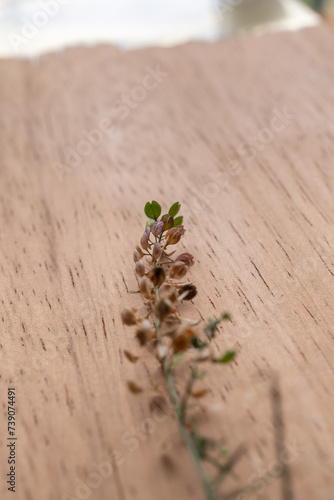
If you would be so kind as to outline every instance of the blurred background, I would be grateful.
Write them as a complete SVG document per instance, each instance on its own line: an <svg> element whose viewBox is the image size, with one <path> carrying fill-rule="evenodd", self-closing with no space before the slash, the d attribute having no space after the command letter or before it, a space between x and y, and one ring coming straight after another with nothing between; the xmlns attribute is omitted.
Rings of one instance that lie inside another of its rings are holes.
<svg viewBox="0 0 334 500"><path fill-rule="evenodd" d="M154 0L0 0L0 57L35 57L49 51L61 50L67 46L85 44L112 43L124 48L133 48L151 45L164 45L177 44L192 40L205 40L209 41L228 36L241 35L246 32L257 34L269 31L288 30L295 30L318 24L322 20L318 13L322 14L332 11L334 0L181 0L158 1Z"/></svg>

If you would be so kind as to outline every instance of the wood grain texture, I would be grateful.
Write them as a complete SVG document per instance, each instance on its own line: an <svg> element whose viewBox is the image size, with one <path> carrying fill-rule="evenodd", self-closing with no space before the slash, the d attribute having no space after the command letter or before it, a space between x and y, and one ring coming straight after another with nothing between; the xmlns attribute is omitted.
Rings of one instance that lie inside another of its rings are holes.
<svg viewBox="0 0 334 500"><path fill-rule="evenodd" d="M130 330L121 324L120 311L124 305L143 307L134 276L132 253L145 223L142 207L147 200L157 199L166 206L177 200L181 201L187 232L182 245L197 258L190 275L200 291L192 304L183 307L184 316L207 318L227 309L233 316L215 341L217 352L235 346L239 353L235 365L209 368L206 382L213 390L197 411L202 431L214 437L223 437L231 451L244 442L248 451L236 469L241 479L230 479L224 491L231 491L266 473L266 481L242 498L297 500L330 500L334 497L333 462L334 429L333 412L334 318L333 310L334 242L333 187L334 92L333 30L325 26L297 33L223 41L213 44L191 43L179 47L123 52L111 47L79 48L44 57L38 62L0 60L0 196L1 336L0 340L1 420L1 499L32 500L77 500L203 498L173 418L153 424L149 407L154 385L162 383L157 364L148 353L134 366L124 358L123 349L139 352ZM6 426L6 393L9 385L17 388L18 447L17 494L8 493L3 474L7 473ZM60 183L52 162L66 162L66 146L75 147L107 117L116 125L72 171L65 172ZM148 70L157 66L169 75L124 117L113 112L118 100L141 84ZM93 462L113 463L112 474L85 492L77 487L99 482ZM126 378L134 378L149 389L145 395L134 396L125 389ZM273 120L275 113L285 111L285 121Z"/></svg>

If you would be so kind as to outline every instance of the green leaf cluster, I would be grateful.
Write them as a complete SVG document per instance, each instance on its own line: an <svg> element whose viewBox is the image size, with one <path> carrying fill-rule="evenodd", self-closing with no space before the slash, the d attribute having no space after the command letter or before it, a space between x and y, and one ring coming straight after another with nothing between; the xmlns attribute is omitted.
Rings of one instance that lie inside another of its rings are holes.
<svg viewBox="0 0 334 500"><path fill-rule="evenodd" d="M162 209L159 203L153 200L152 202L148 202L145 204L144 211L149 220L146 225L150 225L159 219L160 215L161 215ZM183 223L183 216L176 217L180 210L181 206L179 202L175 202L170 207L167 214L164 214L161 218L161 220L165 220L169 217L172 217L173 224L172 227L177 227Z"/></svg>
<svg viewBox="0 0 334 500"><path fill-rule="evenodd" d="M219 325L222 321L231 319L231 317L229 313L225 312L217 319L209 319L204 329L204 331L208 338L210 339L214 338L217 331Z"/></svg>

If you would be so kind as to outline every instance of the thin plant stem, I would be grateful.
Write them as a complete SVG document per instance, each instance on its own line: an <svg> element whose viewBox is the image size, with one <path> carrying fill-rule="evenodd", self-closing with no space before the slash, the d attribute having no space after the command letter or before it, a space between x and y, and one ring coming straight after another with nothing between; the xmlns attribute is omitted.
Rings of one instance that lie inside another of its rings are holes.
<svg viewBox="0 0 334 500"><path fill-rule="evenodd" d="M194 383L196 379L195 374L197 371L197 365L196 363L196 368L192 368L192 371L185 390L184 395L181 401L180 406L182 421L185 422L186 412L188 400L192 390Z"/></svg>
<svg viewBox="0 0 334 500"><path fill-rule="evenodd" d="M181 435L186 445L195 467L198 476L206 496L207 500L217 500L217 494L213 485L207 476L202 465L202 461L194 442L184 422L183 417L184 413L177 394L171 367L166 355L163 359L163 367L166 378L170 399L173 405L176 414ZM157 337L159 344L164 346L164 340L160 328L160 319L156 318L155 324ZM156 300L159 300L159 287L156 287Z"/></svg>

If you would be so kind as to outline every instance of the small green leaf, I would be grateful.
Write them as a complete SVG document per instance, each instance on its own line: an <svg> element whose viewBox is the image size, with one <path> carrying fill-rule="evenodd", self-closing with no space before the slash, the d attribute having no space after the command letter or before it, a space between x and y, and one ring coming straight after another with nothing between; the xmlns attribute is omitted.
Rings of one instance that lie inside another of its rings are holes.
<svg viewBox="0 0 334 500"><path fill-rule="evenodd" d="M236 354L237 353L233 350L229 350L220 358L216 358L212 359L212 361L218 363L222 363L226 364L230 362L235 358Z"/></svg>
<svg viewBox="0 0 334 500"><path fill-rule="evenodd" d="M181 351L179 352L173 356L170 367L173 368L177 366L181 361L183 357L184 353L185 352Z"/></svg>
<svg viewBox="0 0 334 500"><path fill-rule="evenodd" d="M229 450L228 450L227 446L223 445L220 449L220 453L221 455L226 456L229 454Z"/></svg>
<svg viewBox="0 0 334 500"><path fill-rule="evenodd" d="M204 342L200 339L196 337L193 337L191 340L191 345L197 349L202 349L206 347L207 346L207 342Z"/></svg>
<svg viewBox="0 0 334 500"><path fill-rule="evenodd" d="M204 377L206 373L205 371L194 371L193 374L193 378L196 379L200 379Z"/></svg>
<svg viewBox="0 0 334 500"><path fill-rule="evenodd" d="M208 338L210 339L214 338L215 335L219 324L221 321L221 319L209 319L207 324L204 329L204 331Z"/></svg>
<svg viewBox="0 0 334 500"><path fill-rule="evenodd" d="M177 227L183 223L183 216L178 216L180 217L176 217L174 220L174 224L173 227Z"/></svg>
<svg viewBox="0 0 334 500"><path fill-rule="evenodd" d="M225 312L224 314L223 312L222 319L225 320L229 320L231 319L231 315L227 312Z"/></svg>
<svg viewBox="0 0 334 500"><path fill-rule="evenodd" d="M145 206L144 211L146 215L149 219L153 219L154 218L154 214L152 206L150 202L147 202Z"/></svg>
<svg viewBox="0 0 334 500"><path fill-rule="evenodd" d="M145 213L149 219L153 219L155 220L160 216L161 212L161 207L156 201L152 201L152 203L148 202L146 204L144 210Z"/></svg>
<svg viewBox="0 0 334 500"><path fill-rule="evenodd" d="M153 217L156 221L157 220L161 213L161 208L160 204L155 201L152 201L151 205L153 213Z"/></svg>
<svg viewBox="0 0 334 500"><path fill-rule="evenodd" d="M179 211L181 206L179 202L175 202L170 208L168 212L168 214L174 217Z"/></svg>
<svg viewBox="0 0 334 500"><path fill-rule="evenodd" d="M195 434L194 439L194 443L196 447L197 451L199 455L202 459L206 456L207 450L209 446L209 440L197 434Z"/></svg>

